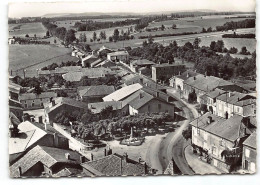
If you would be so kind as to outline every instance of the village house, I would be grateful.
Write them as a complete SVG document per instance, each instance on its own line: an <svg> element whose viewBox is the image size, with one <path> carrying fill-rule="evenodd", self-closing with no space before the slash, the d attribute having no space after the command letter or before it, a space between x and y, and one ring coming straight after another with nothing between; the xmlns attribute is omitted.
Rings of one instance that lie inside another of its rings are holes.
<svg viewBox="0 0 260 185"><path fill-rule="evenodd" d="M151 66L154 65L155 65L155 63L146 59L138 59L140 60L135 60L130 62L130 68L132 72L138 72L139 69L143 67L147 68L151 70Z"/></svg>
<svg viewBox="0 0 260 185"><path fill-rule="evenodd" d="M152 79L156 82L161 81L165 81L169 80L172 76L179 74L181 72L185 71L185 65L179 64L170 64L166 63L164 64L157 64L152 66Z"/></svg>
<svg viewBox="0 0 260 185"><path fill-rule="evenodd" d="M82 67L86 67L90 68L88 67L93 67L99 63L101 63L103 60L94 55L89 55L81 59Z"/></svg>
<svg viewBox="0 0 260 185"><path fill-rule="evenodd" d="M249 173L255 173L256 171L256 158L257 152L256 147L257 149L256 136L256 132L253 132L243 143L243 150L242 165L242 169Z"/></svg>
<svg viewBox="0 0 260 185"><path fill-rule="evenodd" d="M57 114L63 111L67 112L71 112L75 111L84 112L88 107L88 105L86 103L69 98L61 97L60 97L53 99L50 103L46 103L44 107L45 107L44 113L45 113L46 124L47 123L53 125L53 123Z"/></svg>
<svg viewBox="0 0 260 185"><path fill-rule="evenodd" d="M8 85L9 91L9 112L14 114L19 120L22 120L23 110L22 104L20 103L19 98L19 97L21 86L11 82L9 82L9 87Z"/></svg>
<svg viewBox="0 0 260 185"><path fill-rule="evenodd" d="M256 99L254 96L250 96L250 95L237 92L230 92L223 94L216 97L216 115L220 116L224 118L229 118L233 116L234 115L239 115L244 117L257 115L256 114Z"/></svg>
<svg viewBox="0 0 260 185"><path fill-rule="evenodd" d="M102 85L98 85L96 86L81 86L77 88L77 90L78 96L80 100L87 103L102 102L103 100L102 98L114 92L115 91L115 87L114 86Z"/></svg>
<svg viewBox="0 0 260 185"><path fill-rule="evenodd" d="M207 110L212 113L216 115L217 115L217 111L216 98L221 95L227 93L229 93L220 89L215 89L215 90L205 94L200 97L200 102L201 106L203 104L207 106Z"/></svg>
<svg viewBox="0 0 260 185"><path fill-rule="evenodd" d="M16 161L28 151L37 145L47 146L65 149L69 147L68 139L64 137L57 131L49 125L44 124L40 122L39 123L31 121L25 121L21 123L17 122L18 121L14 122L12 118L10 118L9 123L9 160L10 164L12 164Z"/></svg>
<svg viewBox="0 0 260 185"><path fill-rule="evenodd" d="M191 77L186 80L183 81L183 97L186 99L188 99L189 94L193 92L195 92L197 97L197 102L200 102L200 98L201 96L214 90L217 88L225 91L229 91L234 92L232 91L241 92L247 92L242 87L238 86L233 83L222 79L217 77L198 74L198 75Z"/></svg>
<svg viewBox="0 0 260 185"><path fill-rule="evenodd" d="M97 67L110 68L116 66L116 64L115 63L111 61L106 59L107 60L104 60L97 64L92 67L94 67L99 68Z"/></svg>
<svg viewBox="0 0 260 185"><path fill-rule="evenodd" d="M144 86L155 89L159 90L166 93L166 87L159 84L158 84L152 80L151 80L147 78L142 77L138 75L132 74L129 75L122 78L123 84L122 86L127 86L138 83L142 85L143 86Z"/></svg>
<svg viewBox="0 0 260 185"><path fill-rule="evenodd" d="M184 87L183 82L189 78L199 75L197 74L200 74L196 72L191 70L188 70L182 73L181 72L177 75L174 76L170 78L169 82L171 87L175 88L176 90L180 90L182 92L184 88L183 89L183 85Z"/></svg>
<svg viewBox="0 0 260 185"><path fill-rule="evenodd" d="M97 54L100 56L103 54L107 54L115 51L105 46L102 46L101 48L97 50Z"/></svg>
<svg viewBox="0 0 260 185"><path fill-rule="evenodd" d="M83 168L83 173L87 176L139 176L152 174L152 169L144 162L140 160L138 161L133 160L128 157L127 153L123 154L125 155L120 155L116 153L112 154L107 154L106 150L104 155L104 157L94 160L89 161L82 164L81 164Z"/></svg>
<svg viewBox="0 0 260 185"><path fill-rule="evenodd" d="M192 121L190 124L192 128L192 143L197 149L201 148L204 155L208 157L209 163L218 168L226 172L229 172L236 168L241 160L242 146L243 141L253 132L247 128L245 124L242 116L236 115L226 120L227 119L222 118L208 112L203 115ZM229 162L231 161L226 159L232 155L234 158L233 163Z"/></svg>
<svg viewBox="0 0 260 185"><path fill-rule="evenodd" d="M114 62L118 62L122 61L120 62L125 62L129 60L129 55L127 51L115 51L117 52L108 53L107 55L107 59Z"/></svg>
<svg viewBox="0 0 260 185"><path fill-rule="evenodd" d="M9 167L10 173L11 178L28 177L59 177L76 176L81 174L82 168L80 164L86 161L86 158L75 151L70 150L68 149L64 149L38 145L33 148L15 163Z"/></svg>
<svg viewBox="0 0 260 185"><path fill-rule="evenodd" d="M32 93L28 93L20 94L19 96L19 100L21 103L23 108L26 110L40 109L44 108L44 103L50 102L52 99L57 97L57 93L53 92L43 92L39 94Z"/></svg>
<svg viewBox="0 0 260 185"><path fill-rule="evenodd" d="M139 90L138 92L133 95L132 95L129 97L133 96L134 97L137 93L140 94L136 96L133 100L128 103L129 105L129 113L130 115L134 115L142 113L160 113L162 112L169 113L169 115L174 116L175 110L175 105L164 100L159 97L158 92L156 97L150 94L143 90Z"/></svg>

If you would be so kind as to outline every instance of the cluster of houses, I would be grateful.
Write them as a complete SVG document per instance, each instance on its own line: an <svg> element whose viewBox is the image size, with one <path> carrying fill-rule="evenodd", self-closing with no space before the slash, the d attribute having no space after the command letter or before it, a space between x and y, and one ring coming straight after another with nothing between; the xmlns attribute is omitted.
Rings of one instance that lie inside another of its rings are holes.
<svg viewBox="0 0 260 185"><path fill-rule="evenodd" d="M179 93L182 98L188 100L189 94L192 93L196 93L197 101L201 107L204 106L207 110L206 114L204 109L201 113L202 115L190 123L192 130L192 143L195 148L203 151L203 155L209 160L211 164L225 172L229 172L235 170L240 167L246 172L252 173L256 172L256 130L257 126L256 121L256 96L248 89L242 87L232 82L224 80L220 78L200 74L195 71L188 70L175 76L170 79L170 85Z"/></svg>
<svg viewBox="0 0 260 185"><path fill-rule="evenodd" d="M231 165L225 161L226 153L231 151L239 155L243 169L253 173L256 168L255 158L256 152L255 134L256 128L256 97L247 89L228 81L215 77L200 74L194 71L187 71L184 64L157 64L146 59L130 60L127 50L114 50L104 47L90 53L86 53L77 48L72 51L72 56L79 58L82 66L59 67L54 70L39 70L38 75L48 78L57 75L70 82L78 82L85 76L92 79L114 75L121 79L119 88L109 85L76 86L76 98L66 97L58 97L56 91L44 92L39 94L29 93L21 93L21 86L10 82L9 89L9 107L10 111L9 120L9 141L10 171L11 177L36 176L50 176L54 177L67 176L145 175L154 172L143 160L136 161L129 158L127 154L121 155L112 152L109 148L104 150L104 157L95 159L93 155L87 155L83 152L85 146L78 144L76 140L65 133L63 128L58 126L54 121L57 114L68 111L85 112L89 110L94 114L100 114L106 107L112 107L114 112L124 115L134 115L142 113L167 113L174 117L176 112L181 111L174 103L175 99L167 93L167 88L173 88L181 94L182 98L188 99L190 93L196 93L198 103L206 105L208 112L190 123L192 127L192 143L201 148L212 158L212 165L224 170L230 170ZM42 111L41 115L29 116L23 113L34 110ZM169 87L157 82L164 82L169 79Z"/></svg>

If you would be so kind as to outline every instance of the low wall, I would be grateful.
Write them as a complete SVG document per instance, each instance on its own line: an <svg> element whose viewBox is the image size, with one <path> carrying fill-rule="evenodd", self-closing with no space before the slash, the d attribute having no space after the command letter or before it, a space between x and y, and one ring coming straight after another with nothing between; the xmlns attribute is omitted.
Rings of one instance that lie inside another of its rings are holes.
<svg viewBox="0 0 260 185"><path fill-rule="evenodd" d="M84 155L89 154L89 150L95 149L93 147L88 145L84 144L71 136L71 134L67 132L67 131L63 129L64 128L56 123L53 123L53 128L57 130L59 132L64 136L69 139L69 148L73 150L75 150Z"/></svg>

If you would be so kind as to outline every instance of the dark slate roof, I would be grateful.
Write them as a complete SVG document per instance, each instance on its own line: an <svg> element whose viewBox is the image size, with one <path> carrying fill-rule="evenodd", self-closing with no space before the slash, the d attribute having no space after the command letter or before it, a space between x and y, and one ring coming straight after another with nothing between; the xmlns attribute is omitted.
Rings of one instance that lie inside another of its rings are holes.
<svg viewBox="0 0 260 185"><path fill-rule="evenodd" d="M46 113L48 113L54 110L64 104L83 109L86 109L88 107L86 103L80 101L74 100L76 99L61 97L57 97L59 98L56 98L52 101L55 101L55 105L53 107L51 102L50 104L49 102L49 106L45 107Z"/></svg>
<svg viewBox="0 0 260 185"><path fill-rule="evenodd" d="M13 177L19 177L18 167L19 168L20 166L22 170L22 174L29 170L32 167L37 163L39 163L39 162L43 164L49 168L58 163L64 163L70 165L80 164L80 156L77 152L73 151L50 147L42 146L37 145L37 146L32 149L27 153L20 159L9 168L10 170L10 176ZM67 159L65 155L65 154L69 153L70 155L70 159Z"/></svg>
<svg viewBox="0 0 260 185"><path fill-rule="evenodd" d="M164 63L162 64L158 64L151 66L156 68L165 67L179 66L186 66L183 64L177 64L173 63L175 64Z"/></svg>
<svg viewBox="0 0 260 185"><path fill-rule="evenodd" d="M215 135L233 142L240 137L241 130L243 122L242 124L242 121L243 117L238 115L235 115L226 120L226 119L217 116L208 112L207 113L198 118L194 120L190 123L192 126L197 127ZM208 121L208 117L211 116L213 121L213 122L209 124Z"/></svg>
<svg viewBox="0 0 260 185"><path fill-rule="evenodd" d="M247 94L236 92L228 92L230 93L226 93L221 95L216 98L219 100L221 100L228 103L242 107L243 106L254 104L256 104L256 98L253 96L251 96Z"/></svg>
<svg viewBox="0 0 260 185"><path fill-rule="evenodd" d="M94 169L103 174L107 176L122 176L145 175L146 173L146 165L133 160L128 158L126 161L123 156L120 155L115 153L93 161L91 161L81 164L83 168L88 169L89 165L92 169ZM96 174L94 175L98 175L100 174Z"/></svg>
<svg viewBox="0 0 260 185"><path fill-rule="evenodd" d="M235 85L233 83L222 79L217 77L211 76L206 76L199 74L200 75L196 75L196 77L191 77L184 81L184 85L185 84L189 85L197 89L199 89L206 92L209 92L213 90L218 87L231 85Z"/></svg>
<svg viewBox="0 0 260 185"><path fill-rule="evenodd" d="M256 138L256 132L252 133L243 143L245 145L253 148L256 149L257 145L256 141L257 143Z"/></svg>
<svg viewBox="0 0 260 185"><path fill-rule="evenodd" d="M225 93L228 93L226 91L219 89L215 89L215 90L206 94L207 96L213 99Z"/></svg>
<svg viewBox="0 0 260 185"><path fill-rule="evenodd" d="M136 66L141 65L154 65L155 63L149 60L145 59L141 59L139 60L135 60L131 62L133 65L138 65Z"/></svg>
<svg viewBox="0 0 260 185"><path fill-rule="evenodd" d="M45 98L57 97L57 93L53 92L42 92L42 93L38 95L34 93L28 93L20 94L19 96L19 100L32 100L36 99Z"/></svg>
<svg viewBox="0 0 260 185"><path fill-rule="evenodd" d="M78 92L81 97L86 96L84 97L93 96L105 96L109 94L110 94L115 91L115 90L114 86L100 85L96 86L85 86L85 88L81 87L80 87Z"/></svg>
<svg viewBox="0 0 260 185"><path fill-rule="evenodd" d="M188 70L179 75L176 75L176 78L179 78L183 80L186 80L191 77L198 76L196 75L200 74L194 71Z"/></svg>

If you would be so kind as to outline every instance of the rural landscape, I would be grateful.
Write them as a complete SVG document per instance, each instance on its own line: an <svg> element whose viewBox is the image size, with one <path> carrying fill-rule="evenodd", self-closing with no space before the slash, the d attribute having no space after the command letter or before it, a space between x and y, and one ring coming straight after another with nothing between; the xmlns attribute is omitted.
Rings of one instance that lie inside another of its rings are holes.
<svg viewBox="0 0 260 185"><path fill-rule="evenodd" d="M40 16L29 15L25 17L8 16L9 77L9 169L11 178L52 177L140 176L161 175L248 174L256 174L256 132L257 128L256 113L256 14L253 10L247 11L234 11L205 9L197 9L177 11L173 7L171 11L135 12L107 12L103 13L93 12L65 12L61 13L49 12ZM81 5L87 7L87 3Z"/></svg>

